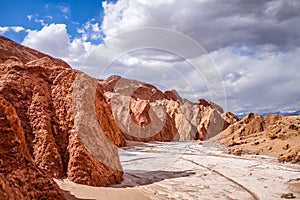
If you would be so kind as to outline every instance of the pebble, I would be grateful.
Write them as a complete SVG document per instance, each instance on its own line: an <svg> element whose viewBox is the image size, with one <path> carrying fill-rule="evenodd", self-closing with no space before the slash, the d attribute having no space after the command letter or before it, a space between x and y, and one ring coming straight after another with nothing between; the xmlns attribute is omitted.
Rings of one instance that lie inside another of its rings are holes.
<svg viewBox="0 0 300 200"><path fill-rule="evenodd" d="M281 198L289 199L293 199L296 198L293 193L282 193L281 196Z"/></svg>

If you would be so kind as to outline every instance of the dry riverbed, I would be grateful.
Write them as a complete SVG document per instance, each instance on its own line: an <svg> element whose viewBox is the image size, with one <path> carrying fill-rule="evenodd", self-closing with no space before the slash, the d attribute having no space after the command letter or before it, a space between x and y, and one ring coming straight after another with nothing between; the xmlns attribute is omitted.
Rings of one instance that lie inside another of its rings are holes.
<svg viewBox="0 0 300 200"><path fill-rule="evenodd" d="M55 180L65 192L68 199L154 199L248 199L282 199L287 198L300 199L300 165L288 163L279 163L276 158L263 156L251 155L236 156L223 153L222 149L214 144L194 142L172 142L164 143L157 142L134 146L128 148L119 150L120 157L124 172L124 180L122 184L107 188L99 187L93 187L76 184L68 180Z"/></svg>

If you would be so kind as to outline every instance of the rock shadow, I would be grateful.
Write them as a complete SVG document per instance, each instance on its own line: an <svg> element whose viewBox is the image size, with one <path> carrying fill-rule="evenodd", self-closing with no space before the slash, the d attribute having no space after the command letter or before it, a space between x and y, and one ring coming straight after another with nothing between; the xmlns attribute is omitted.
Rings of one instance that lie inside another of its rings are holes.
<svg viewBox="0 0 300 200"><path fill-rule="evenodd" d="M148 185L153 183L162 181L166 179L169 179L182 177L186 177L194 175L196 173L190 170L180 171L154 171L134 170L127 170L129 171L124 171L123 179L124 177L124 179L121 184L114 185L111 187L118 188L133 187L137 186Z"/></svg>

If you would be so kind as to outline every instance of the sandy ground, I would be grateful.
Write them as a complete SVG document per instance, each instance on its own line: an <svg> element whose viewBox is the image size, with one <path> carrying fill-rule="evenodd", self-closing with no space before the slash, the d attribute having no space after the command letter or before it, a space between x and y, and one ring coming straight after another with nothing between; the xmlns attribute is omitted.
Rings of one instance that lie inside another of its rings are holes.
<svg viewBox="0 0 300 200"><path fill-rule="evenodd" d="M225 154L219 147L213 147L204 143L201 145L196 142L171 142L167 143L152 143L143 145L133 146L129 148L119 150L120 157L124 171L124 180L122 184L107 188L99 187L93 187L76 184L68 180L55 180L65 192L68 199L152 199L245 199L281 199L282 194L293 193L294 199L300 199L299 187L300 185L300 165L287 163L279 163L276 158L264 156L244 155L246 156L237 156Z"/></svg>
<svg viewBox="0 0 300 200"><path fill-rule="evenodd" d="M147 197L147 194L143 194L142 188L117 188L93 187L77 184L66 179L64 180L59 180L55 179L55 180L64 191L65 195L65 196L68 200L87 199L105 199L116 200L120 199L129 200L139 200L143 199L147 200L151 199Z"/></svg>

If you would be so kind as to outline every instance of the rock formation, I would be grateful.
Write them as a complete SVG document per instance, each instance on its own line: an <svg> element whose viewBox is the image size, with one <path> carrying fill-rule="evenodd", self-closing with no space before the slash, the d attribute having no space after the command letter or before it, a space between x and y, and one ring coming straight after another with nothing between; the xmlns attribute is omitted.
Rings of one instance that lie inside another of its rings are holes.
<svg viewBox="0 0 300 200"><path fill-rule="evenodd" d="M0 97L0 148L0 193L1 199L65 199L59 188L53 180L44 173L35 165L27 147L25 139L25 135L19 118L13 106L2 97Z"/></svg>
<svg viewBox="0 0 300 200"><path fill-rule="evenodd" d="M60 59L56 58L52 58L52 57L35 50L18 44L14 42L9 39L2 36L0 36L0 63L2 63L6 61L6 60L13 59L21 61L22 63L26 63L30 61L37 60L43 58L47 58L51 60L55 65L60 66L67 68L71 68L70 67L67 63Z"/></svg>
<svg viewBox="0 0 300 200"><path fill-rule="evenodd" d="M71 69L67 63L26 47L20 45L4 37L0 37L0 78L1 82L0 89L1 95L15 110L20 121L24 136L23 146L30 163L51 178L68 178L75 182L89 185L102 186L118 183L122 180L122 168L119 160L117 147L126 146L126 140L143 141L162 141L204 139L215 135L234 121L233 115L225 114L219 106L205 100L201 100L193 103L180 97L175 90L162 92L152 85L133 80L122 78L118 76L113 76L104 81L98 81L81 72ZM1 180L7 178L2 175Z"/></svg>
<svg viewBox="0 0 300 200"><path fill-rule="evenodd" d="M100 82L107 98L111 105L116 121L121 129L124 136L127 140L148 141L179 141L199 139L203 140L212 137L228 127L228 125L239 120L233 113L225 113L221 107L211 102L201 99L196 102L191 102L180 97L175 90L171 91L162 92L153 86L139 81L122 78L119 76L112 76L105 80L101 80Z"/></svg>
<svg viewBox="0 0 300 200"><path fill-rule="evenodd" d="M45 194L47 190L50 198L53 194L60 195L56 185L50 178L67 178L78 183L101 186L118 183L122 181L122 170L118 156L117 148L114 144L121 146L126 144L121 137L119 129L113 119L109 104L105 100L101 89L94 88L92 107L91 113L96 113L92 126L100 126L102 130L99 137L107 139L107 141L98 141L98 149L102 149L106 154L104 158L97 158L91 153L89 148L83 142L81 137L85 134L81 131L91 130L76 117L90 114L86 112L74 112L74 97L80 97L75 100L79 106L85 100L81 95L80 91L73 92L74 83L82 73L72 69L64 62L18 44L1 36L0 41L0 95L10 108L15 110L15 117L20 120L19 128L23 133L22 137L18 131L7 132L6 128L1 129L1 139L6 137L15 138L19 137L22 139L15 139L15 143L9 144L9 138L1 141L0 152L6 153L9 163L17 163L22 158L25 164L19 166L25 171L30 172L27 178L21 179L24 173L7 165L3 168L0 179L3 187L13 191L20 187L20 194L24 195L24 199L31 199L31 195L24 181L32 182L36 180L40 187L32 185L32 195ZM20 178L11 189L4 181L10 179L10 174ZM48 188L41 185L45 182L50 184ZM17 148L9 148L6 146L13 146ZM1 120L1 123L9 123ZM33 180L29 181L31 175ZM45 193L42 192L45 187Z"/></svg>
<svg viewBox="0 0 300 200"><path fill-rule="evenodd" d="M218 141L223 144L227 145L229 153L238 154L246 153L263 154L277 157L281 161L285 161L300 162L300 148L299 144L300 138L300 116L285 116L273 114L269 114L264 117L258 114L250 113L238 122L231 125L229 127L211 140Z"/></svg>
<svg viewBox="0 0 300 200"><path fill-rule="evenodd" d="M162 92L152 85L135 80L112 76L105 80L97 80L79 71L71 69L69 65L63 61L49 56L18 44L0 35L0 166L0 196L6 199L61 199L65 198L52 178L68 178L77 183L95 186L105 186L121 182L123 174L117 147L126 146L126 140L137 141L180 141L200 139L210 139L228 145L228 152L238 154L248 151L278 156L281 161L300 161L300 150L297 142L300 138L300 116L292 117L287 117L276 115L269 115L265 117L250 113L240 121L233 113L223 111L221 107L212 102L202 99L192 102L181 98L175 90Z"/></svg>

